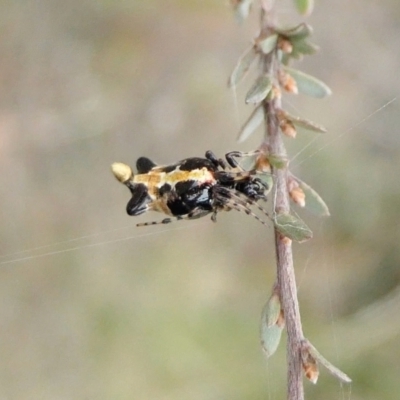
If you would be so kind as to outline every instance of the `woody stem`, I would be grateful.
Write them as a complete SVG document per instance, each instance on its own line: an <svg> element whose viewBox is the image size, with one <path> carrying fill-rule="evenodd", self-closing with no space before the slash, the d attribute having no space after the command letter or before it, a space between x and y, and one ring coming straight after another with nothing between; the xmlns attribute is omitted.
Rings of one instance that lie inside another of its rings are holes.
<svg viewBox="0 0 400 400"><path fill-rule="evenodd" d="M288 338L287 343L288 381L287 400L304 400L304 393L300 352L300 347L303 336L293 262L292 244L290 239L283 236L275 229L275 242L277 266L277 278L279 294L284 316ZM265 138L260 148L268 154L277 156L281 159L286 159L286 151L279 128L278 112L281 108L281 101L279 96L264 102L265 128ZM272 168L275 179L274 214L290 213L290 207L287 180L288 169L286 165L284 168ZM274 51L267 55L262 56L262 72L270 74L277 81L279 62ZM271 10L264 7L261 12L261 29L265 32L270 31L273 24Z"/></svg>

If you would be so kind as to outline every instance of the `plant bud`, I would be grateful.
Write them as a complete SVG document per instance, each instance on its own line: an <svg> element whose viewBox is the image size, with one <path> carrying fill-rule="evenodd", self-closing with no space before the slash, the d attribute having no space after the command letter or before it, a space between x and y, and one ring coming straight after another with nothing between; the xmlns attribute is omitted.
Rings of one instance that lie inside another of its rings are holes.
<svg viewBox="0 0 400 400"><path fill-rule="evenodd" d="M281 70L278 75L278 79L280 84L283 88L286 91L290 93L297 94L298 94L298 89L297 84L293 77L290 75L285 71Z"/></svg>
<svg viewBox="0 0 400 400"><path fill-rule="evenodd" d="M282 133L289 137L294 138L295 138L297 133L296 129L294 125L291 121L284 119L280 121L280 126Z"/></svg>
<svg viewBox="0 0 400 400"><path fill-rule="evenodd" d="M295 203L301 207L304 207L305 205L305 194L303 190L299 187L297 187L290 191L289 194L294 203Z"/></svg>
<svg viewBox="0 0 400 400"><path fill-rule="evenodd" d="M318 380L319 374L318 366L314 359L314 362L303 363L302 365L303 367L303 371L307 379L311 381L314 384L316 384Z"/></svg>
<svg viewBox="0 0 400 400"><path fill-rule="evenodd" d="M278 40L278 45L277 45L280 50L285 53L288 54L292 53L293 49L293 46L291 42L287 39L281 36L280 36Z"/></svg>

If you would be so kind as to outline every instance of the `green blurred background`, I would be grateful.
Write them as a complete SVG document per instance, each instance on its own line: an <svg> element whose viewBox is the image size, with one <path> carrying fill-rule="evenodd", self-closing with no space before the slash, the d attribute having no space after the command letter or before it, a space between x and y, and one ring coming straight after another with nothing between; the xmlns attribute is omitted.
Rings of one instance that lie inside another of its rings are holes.
<svg viewBox="0 0 400 400"><path fill-rule="evenodd" d="M132 164L143 154L163 164L191 156L202 156L208 148L220 155L232 150L250 150L259 146L262 131L240 146L235 141L238 130L252 109L242 103L252 75L234 93L226 88L227 79L239 56L258 32L258 17L255 12L244 25L238 25L227 1L59 0L1 1L0 30L0 160L0 221L0 399L125 399L200 400L285 399L285 342L274 357L266 362L258 344L259 317L276 275L272 232L253 219L239 213L220 214L217 225L208 219L137 229L135 223L163 218L155 213L131 219L124 212L130 193L112 177L109 166L114 160ZM293 96L284 99L288 111L325 125L330 133L316 138L312 133L300 133L296 141L287 141L294 171L320 193L331 208L331 219L317 219L301 209L300 214L314 231L314 240L294 247L304 332L321 352L353 378L353 385L343 387L324 370L316 387L306 382L307 399L399 399L400 385L400 231L398 219L400 202L399 163L399 99L377 111L400 94L400 3L395 0L316 0L315 11L308 21L315 29L313 40L321 46L319 54L308 58L298 67L321 78L333 89L333 96L323 101ZM288 1L277 2L281 21L301 21Z"/></svg>

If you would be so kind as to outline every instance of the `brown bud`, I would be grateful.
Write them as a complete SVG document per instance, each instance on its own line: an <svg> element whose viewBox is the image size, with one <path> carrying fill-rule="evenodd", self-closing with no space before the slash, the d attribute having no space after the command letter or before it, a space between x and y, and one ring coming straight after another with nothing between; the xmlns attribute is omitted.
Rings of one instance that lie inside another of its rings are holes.
<svg viewBox="0 0 400 400"><path fill-rule="evenodd" d="M286 72L282 70L280 70L278 75L278 79L280 84L283 88L286 91L290 93L297 94L298 94L298 89L297 84L293 77Z"/></svg>
<svg viewBox="0 0 400 400"><path fill-rule="evenodd" d="M268 159L264 154L261 154L257 159L255 165L257 171L268 172L272 171L271 170L271 166Z"/></svg>
<svg viewBox="0 0 400 400"><path fill-rule="evenodd" d="M295 94L298 94L298 89L296 81L289 75L287 75L286 84L285 82L284 88L287 92Z"/></svg>
<svg viewBox="0 0 400 400"><path fill-rule="evenodd" d="M292 189L289 193L290 196L294 203L295 203L301 207L304 207L305 205L305 194L303 190L299 187Z"/></svg>
<svg viewBox="0 0 400 400"><path fill-rule="evenodd" d="M312 383L316 384L318 379L319 373L318 364L316 359L311 353L311 349L309 344L307 341L303 340L301 344L301 348L300 352L303 371L305 375Z"/></svg>
<svg viewBox="0 0 400 400"><path fill-rule="evenodd" d="M296 129L294 125L291 121L284 119L280 121L280 126L282 133L289 137L294 138L295 138L297 133Z"/></svg>
<svg viewBox="0 0 400 400"><path fill-rule="evenodd" d="M290 192L294 189L299 187L299 183L291 176L289 176L287 180L287 187L289 192Z"/></svg>
<svg viewBox="0 0 400 400"><path fill-rule="evenodd" d="M293 46L291 42L287 38L280 36L279 37L277 47L285 53L289 54L292 53L293 49Z"/></svg>
<svg viewBox="0 0 400 400"><path fill-rule="evenodd" d="M289 238L285 236L281 236L282 242L287 245L290 245L292 242L293 241Z"/></svg>
<svg viewBox="0 0 400 400"><path fill-rule="evenodd" d="M281 328L283 328L285 325L285 320L283 311L282 309L279 315L277 322L276 320L276 325ZM289 240L291 239L285 238Z"/></svg>
<svg viewBox="0 0 400 400"><path fill-rule="evenodd" d="M279 86L273 85L273 86L270 92L269 96L272 98L277 99L281 99L282 95L282 94L281 90Z"/></svg>
<svg viewBox="0 0 400 400"><path fill-rule="evenodd" d="M316 362L314 363L303 363L303 370L306 377L309 380L314 384L316 384L318 380L319 374L318 366Z"/></svg>

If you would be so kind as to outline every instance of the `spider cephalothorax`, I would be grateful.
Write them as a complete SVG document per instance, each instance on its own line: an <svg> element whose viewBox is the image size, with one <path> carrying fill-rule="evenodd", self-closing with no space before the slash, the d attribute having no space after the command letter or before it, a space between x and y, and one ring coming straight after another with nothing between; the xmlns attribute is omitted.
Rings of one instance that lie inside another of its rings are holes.
<svg viewBox="0 0 400 400"><path fill-rule="evenodd" d="M261 210L266 211L256 204L256 200L266 200L266 194L269 189L268 179L264 179L268 173L254 169L247 171L243 169L237 159L254 155L258 153L249 153L231 152L225 155L226 161L217 158L211 151L206 151L205 158L191 157L170 165L159 166L149 159L141 156L136 162L137 174L133 173L131 167L122 163L116 163L112 164L112 170L116 178L130 189L132 196L127 205L127 214L135 216L151 210L158 211L177 219L196 219L212 213L212 220L216 221L216 214L221 211L234 209L252 215L263 223L265 223L251 211L250 206L254 205ZM172 222L172 218L166 218L159 222L149 222L137 225L141 226Z"/></svg>

